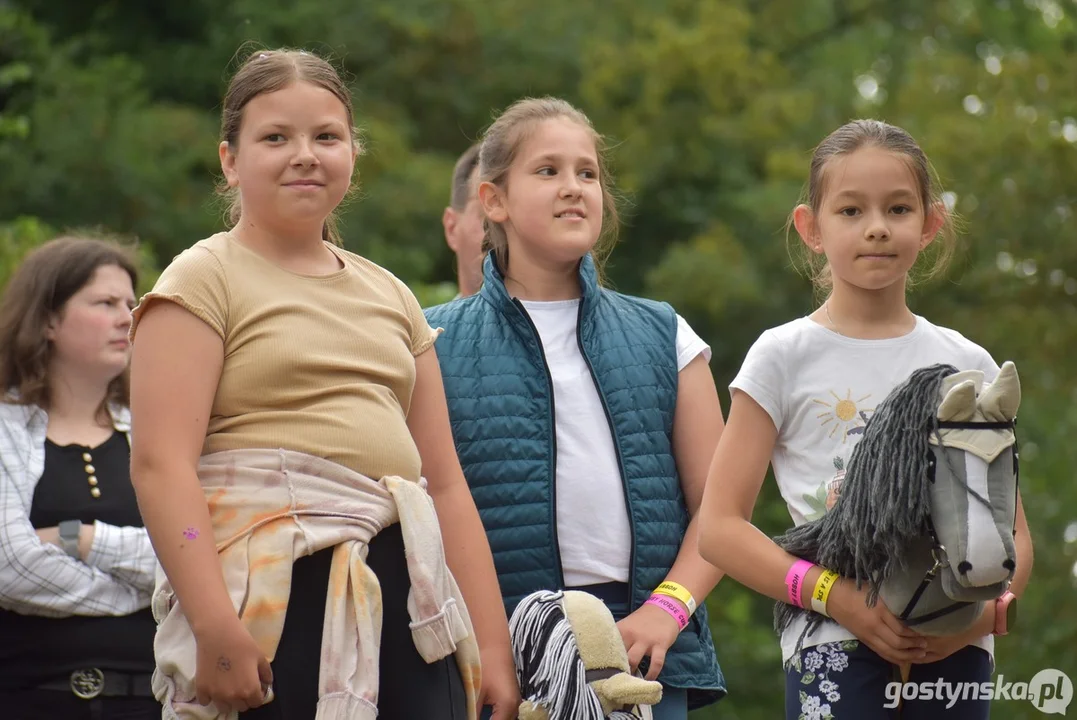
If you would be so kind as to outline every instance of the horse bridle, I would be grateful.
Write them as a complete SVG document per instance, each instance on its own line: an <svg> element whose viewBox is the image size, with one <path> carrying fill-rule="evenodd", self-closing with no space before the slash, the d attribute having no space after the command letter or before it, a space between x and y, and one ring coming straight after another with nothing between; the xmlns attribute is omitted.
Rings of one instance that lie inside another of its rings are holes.
<svg viewBox="0 0 1077 720"><path fill-rule="evenodd" d="M929 511L925 521L926 530L932 541L931 555L934 562L932 567L925 575L917 589L913 594L899 617L907 626L918 625L950 614L975 603L968 601L957 601L950 605L922 616L913 620L909 618L923 594L935 579L942 568L950 566L945 547L939 540ZM1015 431L1017 418L1011 421L938 421L932 426L940 448L943 446L940 430L952 429L1006 430ZM1019 455L1015 432L1013 450L1013 456L1015 483L1015 496L1019 482ZM964 481L959 480L967 492L986 507L990 509L990 501L973 490ZM931 482L935 482L935 457L933 453L929 460L929 469ZM1016 534L1016 498L1014 524ZM960 477L950 468L955 479Z"/></svg>

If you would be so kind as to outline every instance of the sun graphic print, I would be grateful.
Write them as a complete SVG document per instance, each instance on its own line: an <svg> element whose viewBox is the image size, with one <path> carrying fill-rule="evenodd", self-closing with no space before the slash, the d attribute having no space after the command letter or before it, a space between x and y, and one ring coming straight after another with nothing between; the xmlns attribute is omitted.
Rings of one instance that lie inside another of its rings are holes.
<svg viewBox="0 0 1077 720"><path fill-rule="evenodd" d="M864 407L863 403L870 398L871 394L855 399L851 389L847 389L844 399L833 391L829 391L834 401L827 399L813 399L814 403L826 409L817 414L823 427L829 429L829 437L834 438L840 434L843 445L849 436L862 433L870 414L874 412L874 408Z"/></svg>

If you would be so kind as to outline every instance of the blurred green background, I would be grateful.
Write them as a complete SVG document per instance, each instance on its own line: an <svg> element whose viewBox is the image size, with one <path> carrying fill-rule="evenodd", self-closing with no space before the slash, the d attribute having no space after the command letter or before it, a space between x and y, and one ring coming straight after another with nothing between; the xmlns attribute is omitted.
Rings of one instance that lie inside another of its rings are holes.
<svg viewBox="0 0 1077 720"><path fill-rule="evenodd" d="M902 125L923 143L964 223L961 254L947 277L912 293L913 309L970 336L1021 370L1025 394L1020 421L1024 499L1036 546L1036 565L1016 633L998 641L998 670L1009 680L1029 680L1041 668L1059 668L1077 681L1077 314L1077 3L1073 0L609 0L598 4L563 0L109 0L0 0L0 284L26 250L64 228L96 228L141 241L149 271L145 284L177 253L222 225L213 195L219 102L241 43L300 47L326 54L347 72L368 151L360 160L361 193L347 208L343 227L347 246L390 268L429 305L453 296L455 273L440 227L453 162L499 110L523 95L555 94L579 104L612 141L612 161L628 220L609 272L616 289L671 301L715 349L712 370L722 389L761 330L813 309L813 289L790 268L784 224L806 177L811 148L828 132L852 117L871 116ZM769 603L728 581L709 597L717 646L730 689L729 698L692 718L771 719L782 715L782 674ZM768 532L779 532L789 521L775 489L769 482L755 517ZM1041 717L1027 701L996 703L995 718Z"/></svg>

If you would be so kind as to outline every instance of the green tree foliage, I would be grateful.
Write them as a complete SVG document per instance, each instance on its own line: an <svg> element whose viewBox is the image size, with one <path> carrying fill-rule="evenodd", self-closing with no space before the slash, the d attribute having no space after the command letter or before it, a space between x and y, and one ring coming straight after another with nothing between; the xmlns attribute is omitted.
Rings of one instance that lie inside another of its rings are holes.
<svg viewBox="0 0 1077 720"><path fill-rule="evenodd" d="M612 142L612 158L628 221L609 273L617 288L671 301L715 348L713 370L720 388L733 376L746 349L762 329L810 311L818 295L792 268L784 224L806 178L810 150L826 133L852 117L875 116L905 126L922 142L964 227L959 258L946 279L919 287L911 297L915 309L970 336L1021 368L1025 394L1021 422L1023 494L1038 550L1033 581L1021 607L1021 631L998 642L999 673L1028 680L1041 668L1060 667L1077 680L1077 619L1074 574L1076 538L1077 365L1072 356L1077 325L1077 248L1074 215L1077 185L1077 8L1071 0L709 0L610 0L604 3L449 0L328 0L298 3L273 0L100 1L22 0L0 4L0 281L20 255L58 228L92 226L138 237L160 264L221 225L212 189L216 175L217 112L227 73L253 47L298 46L328 54L343 67L356 94L357 118L367 151L359 161L360 188L343 215L346 243L410 282L426 305L451 298L454 264L438 225L453 162L502 108L522 95L556 94L581 105ZM782 677L778 646L770 627L770 603L728 581L711 596L715 636L731 692L729 699L692 717L768 719L781 716ZM768 533L783 529L789 520L771 482L767 484L755 517ZM996 712L1009 719L1039 717L1030 703L1010 702Z"/></svg>

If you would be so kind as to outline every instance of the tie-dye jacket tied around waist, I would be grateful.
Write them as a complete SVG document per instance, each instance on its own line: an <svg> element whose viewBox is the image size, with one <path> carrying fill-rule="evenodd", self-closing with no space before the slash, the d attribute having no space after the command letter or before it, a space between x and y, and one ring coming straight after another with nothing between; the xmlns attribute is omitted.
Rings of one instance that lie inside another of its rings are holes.
<svg viewBox="0 0 1077 720"><path fill-rule="evenodd" d="M393 476L374 481L335 463L305 454L283 450L239 450L215 453L201 458L198 473L206 496L225 582L240 618L266 656L273 659L281 636L290 592L292 565L297 558L334 546L322 643L317 720L375 720L377 712L382 597L378 580L365 561L369 542L381 529L400 521L411 585L407 602L415 647L428 663L455 654L468 698L468 718L474 720L480 679L479 655L471 623L459 589L447 567L436 514L423 480L417 483ZM197 657L195 638L166 578L160 572L151 608L159 624L155 642L156 667L152 690L164 705L165 720L235 720L237 714L198 704L194 684Z"/></svg>

